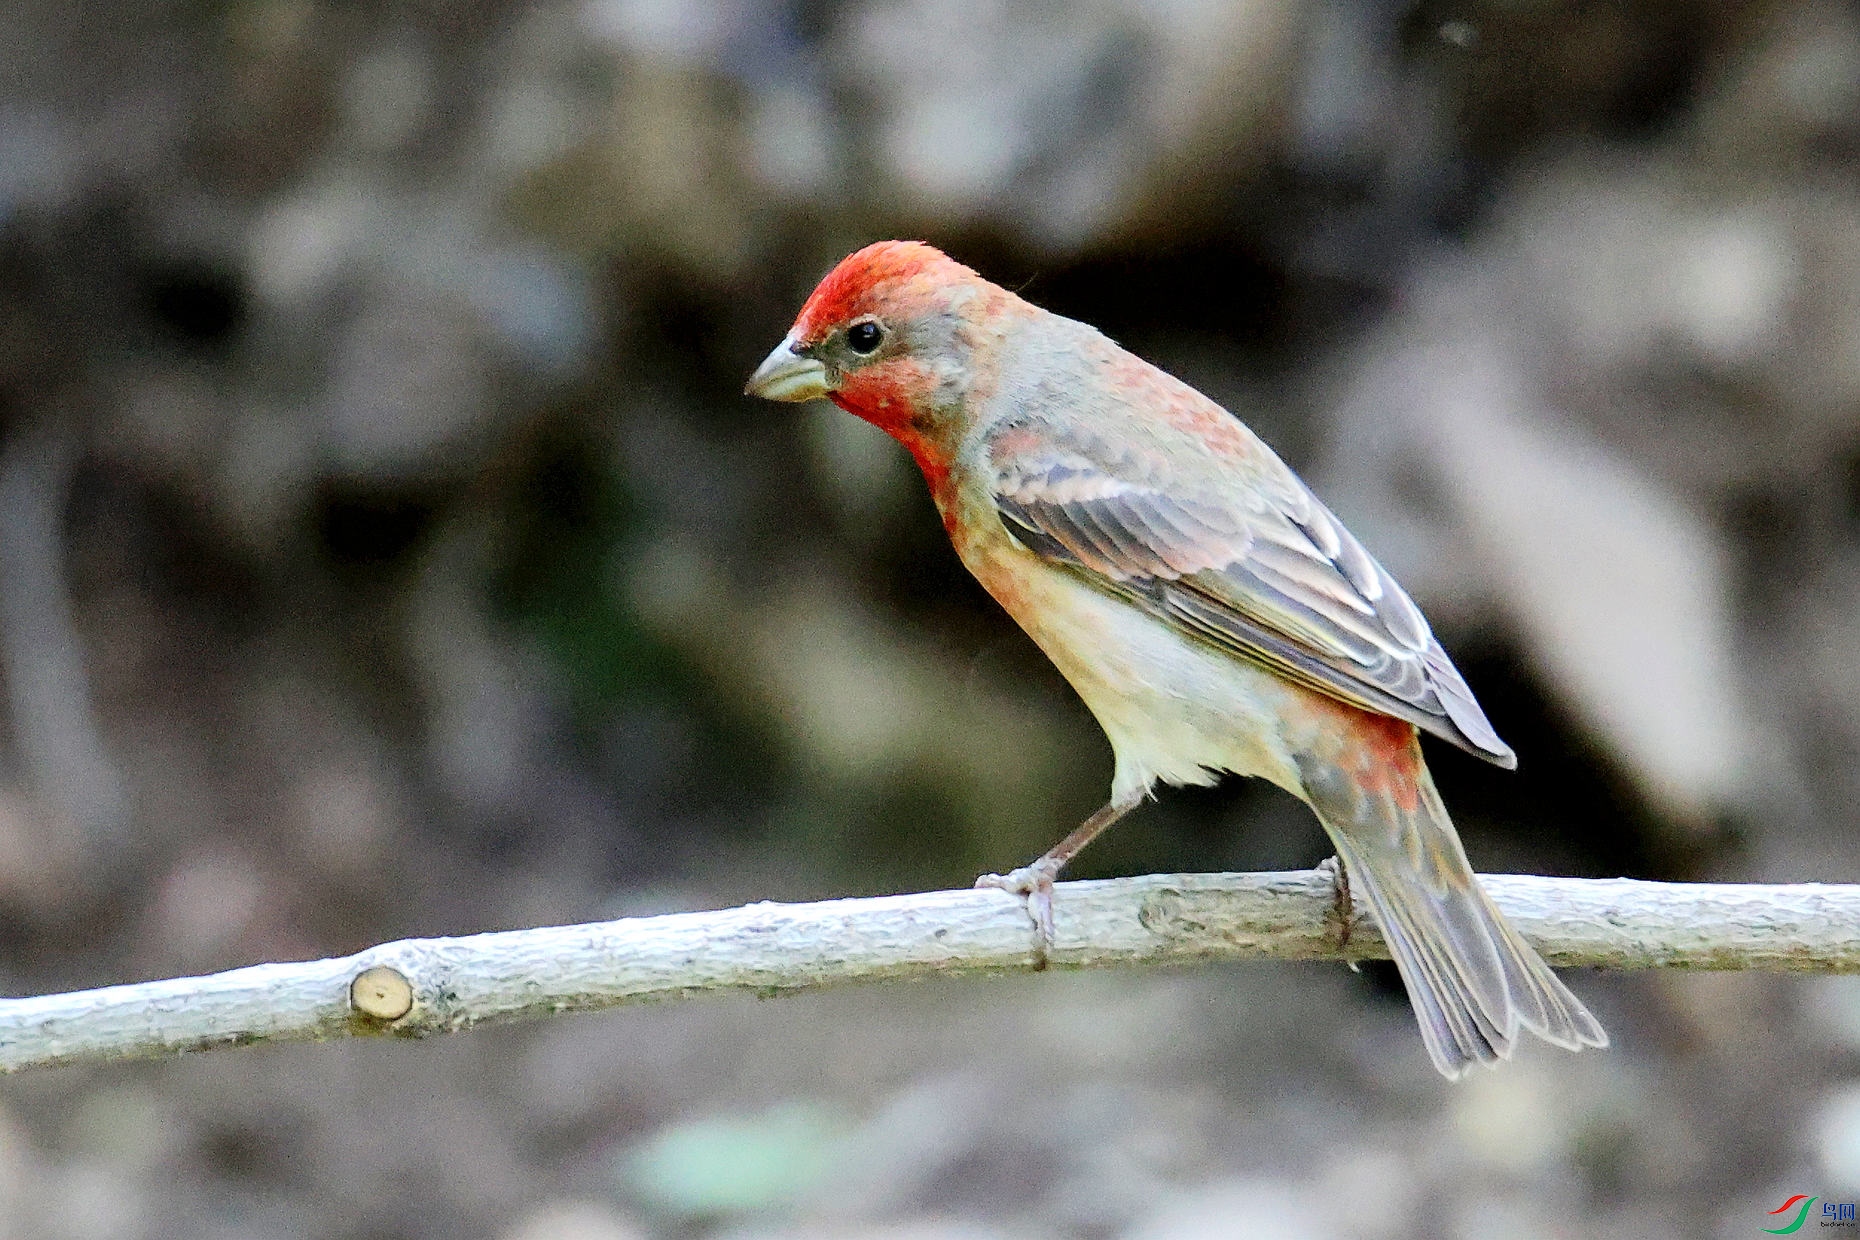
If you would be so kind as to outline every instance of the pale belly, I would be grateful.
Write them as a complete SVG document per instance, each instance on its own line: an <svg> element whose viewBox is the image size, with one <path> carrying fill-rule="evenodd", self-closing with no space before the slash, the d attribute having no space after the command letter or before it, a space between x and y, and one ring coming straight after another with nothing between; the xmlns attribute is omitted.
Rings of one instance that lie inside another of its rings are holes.
<svg viewBox="0 0 1860 1240"><path fill-rule="evenodd" d="M1294 689L1268 673L1183 635L1160 619L1031 554L1003 536L991 546L960 549L970 570L1045 652L1089 707L1112 743L1116 761L1112 793L1114 801L1142 794L1158 780L1172 784L1210 784L1223 772L1263 777L1299 796L1302 788L1280 724Z"/></svg>

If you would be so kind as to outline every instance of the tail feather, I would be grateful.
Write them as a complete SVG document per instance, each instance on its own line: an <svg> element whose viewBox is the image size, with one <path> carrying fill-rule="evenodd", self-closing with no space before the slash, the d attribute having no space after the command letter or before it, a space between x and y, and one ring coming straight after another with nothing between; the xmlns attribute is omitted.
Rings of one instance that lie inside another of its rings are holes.
<svg viewBox="0 0 1860 1240"><path fill-rule="evenodd" d="M1391 790L1366 788L1339 769L1315 762L1301 765L1307 796L1334 844L1355 896L1359 893L1376 918L1411 999L1429 1054L1441 1073L1456 1080L1475 1063L1490 1065L1509 1057L1522 1029L1567 1050L1605 1046L1608 1038L1598 1022L1502 916L1479 885L1424 765L1405 799Z"/></svg>

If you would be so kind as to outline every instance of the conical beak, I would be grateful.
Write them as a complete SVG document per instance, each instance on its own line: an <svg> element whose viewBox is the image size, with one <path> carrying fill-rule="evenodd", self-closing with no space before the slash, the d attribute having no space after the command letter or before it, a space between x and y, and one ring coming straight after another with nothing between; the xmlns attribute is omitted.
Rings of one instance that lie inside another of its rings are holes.
<svg viewBox="0 0 1860 1240"><path fill-rule="evenodd" d="M794 348L795 342L792 335L782 341L756 369L746 384L745 394L783 402L802 402L826 397L831 390L826 368L820 361L797 353Z"/></svg>

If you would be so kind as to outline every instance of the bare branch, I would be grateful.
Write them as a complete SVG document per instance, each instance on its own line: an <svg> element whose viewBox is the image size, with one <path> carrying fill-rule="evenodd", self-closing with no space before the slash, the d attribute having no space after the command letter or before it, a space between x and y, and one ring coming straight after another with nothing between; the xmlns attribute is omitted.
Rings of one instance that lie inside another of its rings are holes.
<svg viewBox="0 0 1860 1240"><path fill-rule="evenodd" d="M218 974L0 1002L0 1071L254 1043L374 1034L417 1036L489 1023L718 991L788 992L835 984L952 973L1030 970L1037 959L1032 924L1018 900L998 890L967 890L787 905L764 903L728 910L385 944L342 959L259 965ZM1759 969L1827 972L1860 971L1860 886L1687 884L1490 875L1483 880L1500 907L1553 964L1627 968ZM1332 885L1323 871L1293 873L1169 875L1059 885L1053 965L1070 968L1256 958L1307 959L1379 958L1386 954L1372 922L1359 915L1342 950Z"/></svg>

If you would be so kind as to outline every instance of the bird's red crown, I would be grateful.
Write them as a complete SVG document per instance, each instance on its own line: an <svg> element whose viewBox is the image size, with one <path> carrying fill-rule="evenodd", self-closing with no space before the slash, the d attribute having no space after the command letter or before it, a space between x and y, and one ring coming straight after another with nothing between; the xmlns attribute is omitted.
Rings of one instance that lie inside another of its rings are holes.
<svg viewBox="0 0 1860 1240"><path fill-rule="evenodd" d="M978 279L974 272L925 242L892 240L873 243L846 257L820 282L801 310L796 322L798 338L807 341L863 313L872 312L878 300L894 305L928 296L958 280Z"/></svg>

